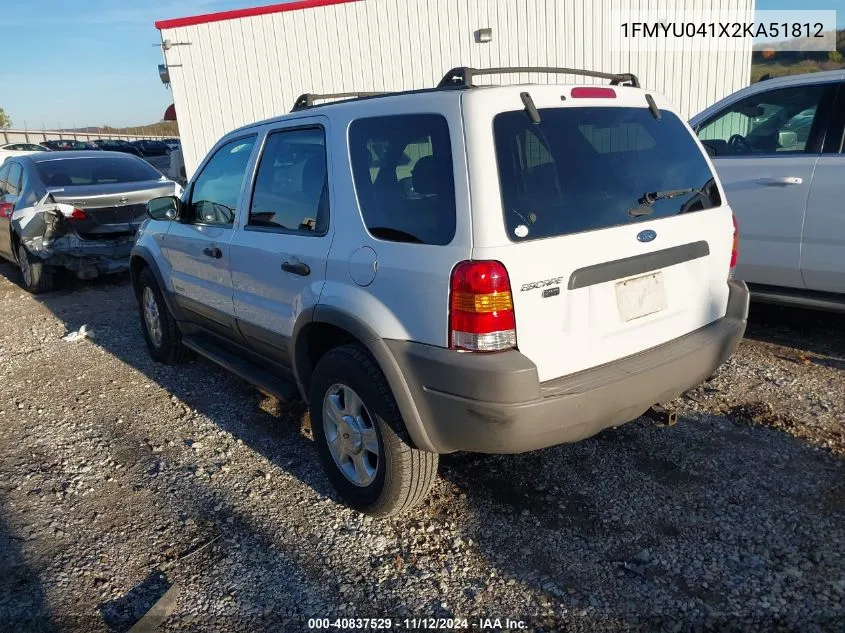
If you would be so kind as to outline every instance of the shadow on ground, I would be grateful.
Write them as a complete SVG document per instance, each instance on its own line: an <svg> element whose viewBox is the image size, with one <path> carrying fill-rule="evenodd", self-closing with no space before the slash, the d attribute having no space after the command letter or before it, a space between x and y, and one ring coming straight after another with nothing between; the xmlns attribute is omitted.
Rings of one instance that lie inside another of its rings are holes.
<svg viewBox="0 0 845 633"><path fill-rule="evenodd" d="M681 621L685 630L837 631L845 622L841 585L841 558L830 544L845 537L845 464L788 436L768 429L742 429L728 421L703 417L687 417L670 429L641 420L575 444L517 456L452 455L441 459L441 476L453 485L452 498L464 493L473 520L464 527L505 580L512 577L530 589L529 599L538 605L561 597L576 611L584 608L647 630L670 630ZM810 595L791 587L793 575L813 574L815 588ZM806 607L830 617L812 619L801 614ZM603 606L615 604L618 612L602 612ZM483 581L473 589L484 592Z"/></svg>
<svg viewBox="0 0 845 633"><path fill-rule="evenodd" d="M120 597L102 604L99 608L104 623L108 626L110 631L117 633L126 633L148 612L167 591L171 586L165 573L156 570L150 572L142 582Z"/></svg>
<svg viewBox="0 0 845 633"><path fill-rule="evenodd" d="M0 630L19 633L49 633L58 629L46 600L43 588L37 572L27 561L22 547L26 540L25 529L11 531L6 521L0 516ZM5 497L6 492L0 483L0 512L6 508Z"/></svg>
<svg viewBox="0 0 845 633"><path fill-rule="evenodd" d="M443 482L421 510L391 521L410 562L417 555L409 524L423 516L457 524L464 541L473 540L473 551L496 569L495 576L472 576L465 582L463 612L433 604L440 615L489 614L499 592L517 582L525 595L525 613L536 614L535 629L555 631L554 618L568 612L586 620L589 630L671 629L678 621L718 630L747 630L754 627L785 631L838 630L845 621L841 590L842 554L830 544L845 542L844 464L775 430L741 428L722 418L696 416L667 429L640 421L575 444L517 456L453 455L442 458ZM125 278L97 281L92 288L73 282L60 291L37 298L73 331L84 323L95 331L95 343L157 384L324 497L335 498L300 427L306 416L302 402L266 409L263 397L247 384L202 360L177 367L164 367L150 361L139 328L137 309ZM233 512L234 526L221 526L210 509L221 501L219 493L197 482L190 491L177 491L167 499L177 509L191 509L204 523L207 540L239 530L268 547L283 543L280 562L330 596L339 596L330 580L337 570L322 569L319 534L300 535L296 508L291 508L282 532ZM395 605L382 601L376 588L363 583L345 598L388 614ZM777 342L781 327L795 328L797 323L768 325L756 316L749 335ZM279 607L261 587L253 588L257 611ZM812 596L798 591L794 579L811 575ZM809 342L827 326L814 324L805 336ZM803 613L829 614L827 618L808 619ZM404 594L405 606L414 604L414 593ZM408 562L408 575L423 573ZM208 557L222 555L209 547Z"/></svg>
<svg viewBox="0 0 845 633"><path fill-rule="evenodd" d="M763 304L752 304L746 338L787 347L795 347L819 356L818 362L840 369L845 369L845 314L801 309Z"/></svg>

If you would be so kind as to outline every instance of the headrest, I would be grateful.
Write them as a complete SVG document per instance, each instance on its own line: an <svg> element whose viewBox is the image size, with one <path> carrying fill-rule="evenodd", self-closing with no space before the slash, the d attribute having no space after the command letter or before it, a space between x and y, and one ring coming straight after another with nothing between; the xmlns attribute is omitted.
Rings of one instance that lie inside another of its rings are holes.
<svg viewBox="0 0 845 633"><path fill-rule="evenodd" d="M444 181L448 181L448 174L445 173L444 166L448 165L437 161L434 156L426 156L421 158L417 161L412 173L412 180L414 191L419 194L425 195L438 194L443 189Z"/></svg>

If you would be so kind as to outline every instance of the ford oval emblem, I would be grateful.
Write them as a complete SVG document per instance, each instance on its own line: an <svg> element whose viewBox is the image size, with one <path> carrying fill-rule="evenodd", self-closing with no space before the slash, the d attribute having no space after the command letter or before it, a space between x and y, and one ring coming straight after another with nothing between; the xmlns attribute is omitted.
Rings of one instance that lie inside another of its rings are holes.
<svg viewBox="0 0 845 633"><path fill-rule="evenodd" d="M653 230L642 230L637 236L638 241L645 243L653 241L657 237L657 233Z"/></svg>

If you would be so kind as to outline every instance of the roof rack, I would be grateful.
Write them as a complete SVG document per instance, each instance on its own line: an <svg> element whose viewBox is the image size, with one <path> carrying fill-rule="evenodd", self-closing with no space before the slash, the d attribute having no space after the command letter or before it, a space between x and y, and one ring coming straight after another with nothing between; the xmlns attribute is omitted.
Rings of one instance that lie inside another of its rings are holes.
<svg viewBox="0 0 845 633"><path fill-rule="evenodd" d="M317 100L367 97L378 96L388 94L384 92L347 92L345 93L319 94L306 93L299 96L296 100L291 111L295 111L313 107Z"/></svg>
<svg viewBox="0 0 845 633"><path fill-rule="evenodd" d="M611 85L629 85L636 88L640 87L638 78L632 73L613 74L587 70L566 68L548 67L510 67L479 69L467 67L458 67L450 70L438 84L438 88L451 87L473 87L473 80L474 76L501 74L524 73L567 74L607 79L611 80Z"/></svg>

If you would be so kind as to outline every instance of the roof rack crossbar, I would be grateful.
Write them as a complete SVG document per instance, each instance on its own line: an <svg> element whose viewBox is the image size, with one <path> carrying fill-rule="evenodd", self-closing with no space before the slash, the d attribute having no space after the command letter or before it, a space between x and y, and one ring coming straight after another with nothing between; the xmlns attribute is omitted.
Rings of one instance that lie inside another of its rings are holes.
<svg viewBox="0 0 845 633"><path fill-rule="evenodd" d="M506 67L481 69L466 67L458 67L450 70L437 85L441 88L452 86L473 87L473 80L474 76L501 74L526 73L559 74L567 74L607 79L611 80L612 85L628 84L636 88L640 87L638 78L633 73L625 73L617 74L579 69L552 67Z"/></svg>
<svg viewBox="0 0 845 633"><path fill-rule="evenodd" d="M358 91L354 92L337 93L325 94L320 94L306 93L299 96L296 100L291 111L295 111L307 108L313 107L318 100L334 99L353 98L380 96L386 94L385 92L363 92Z"/></svg>

